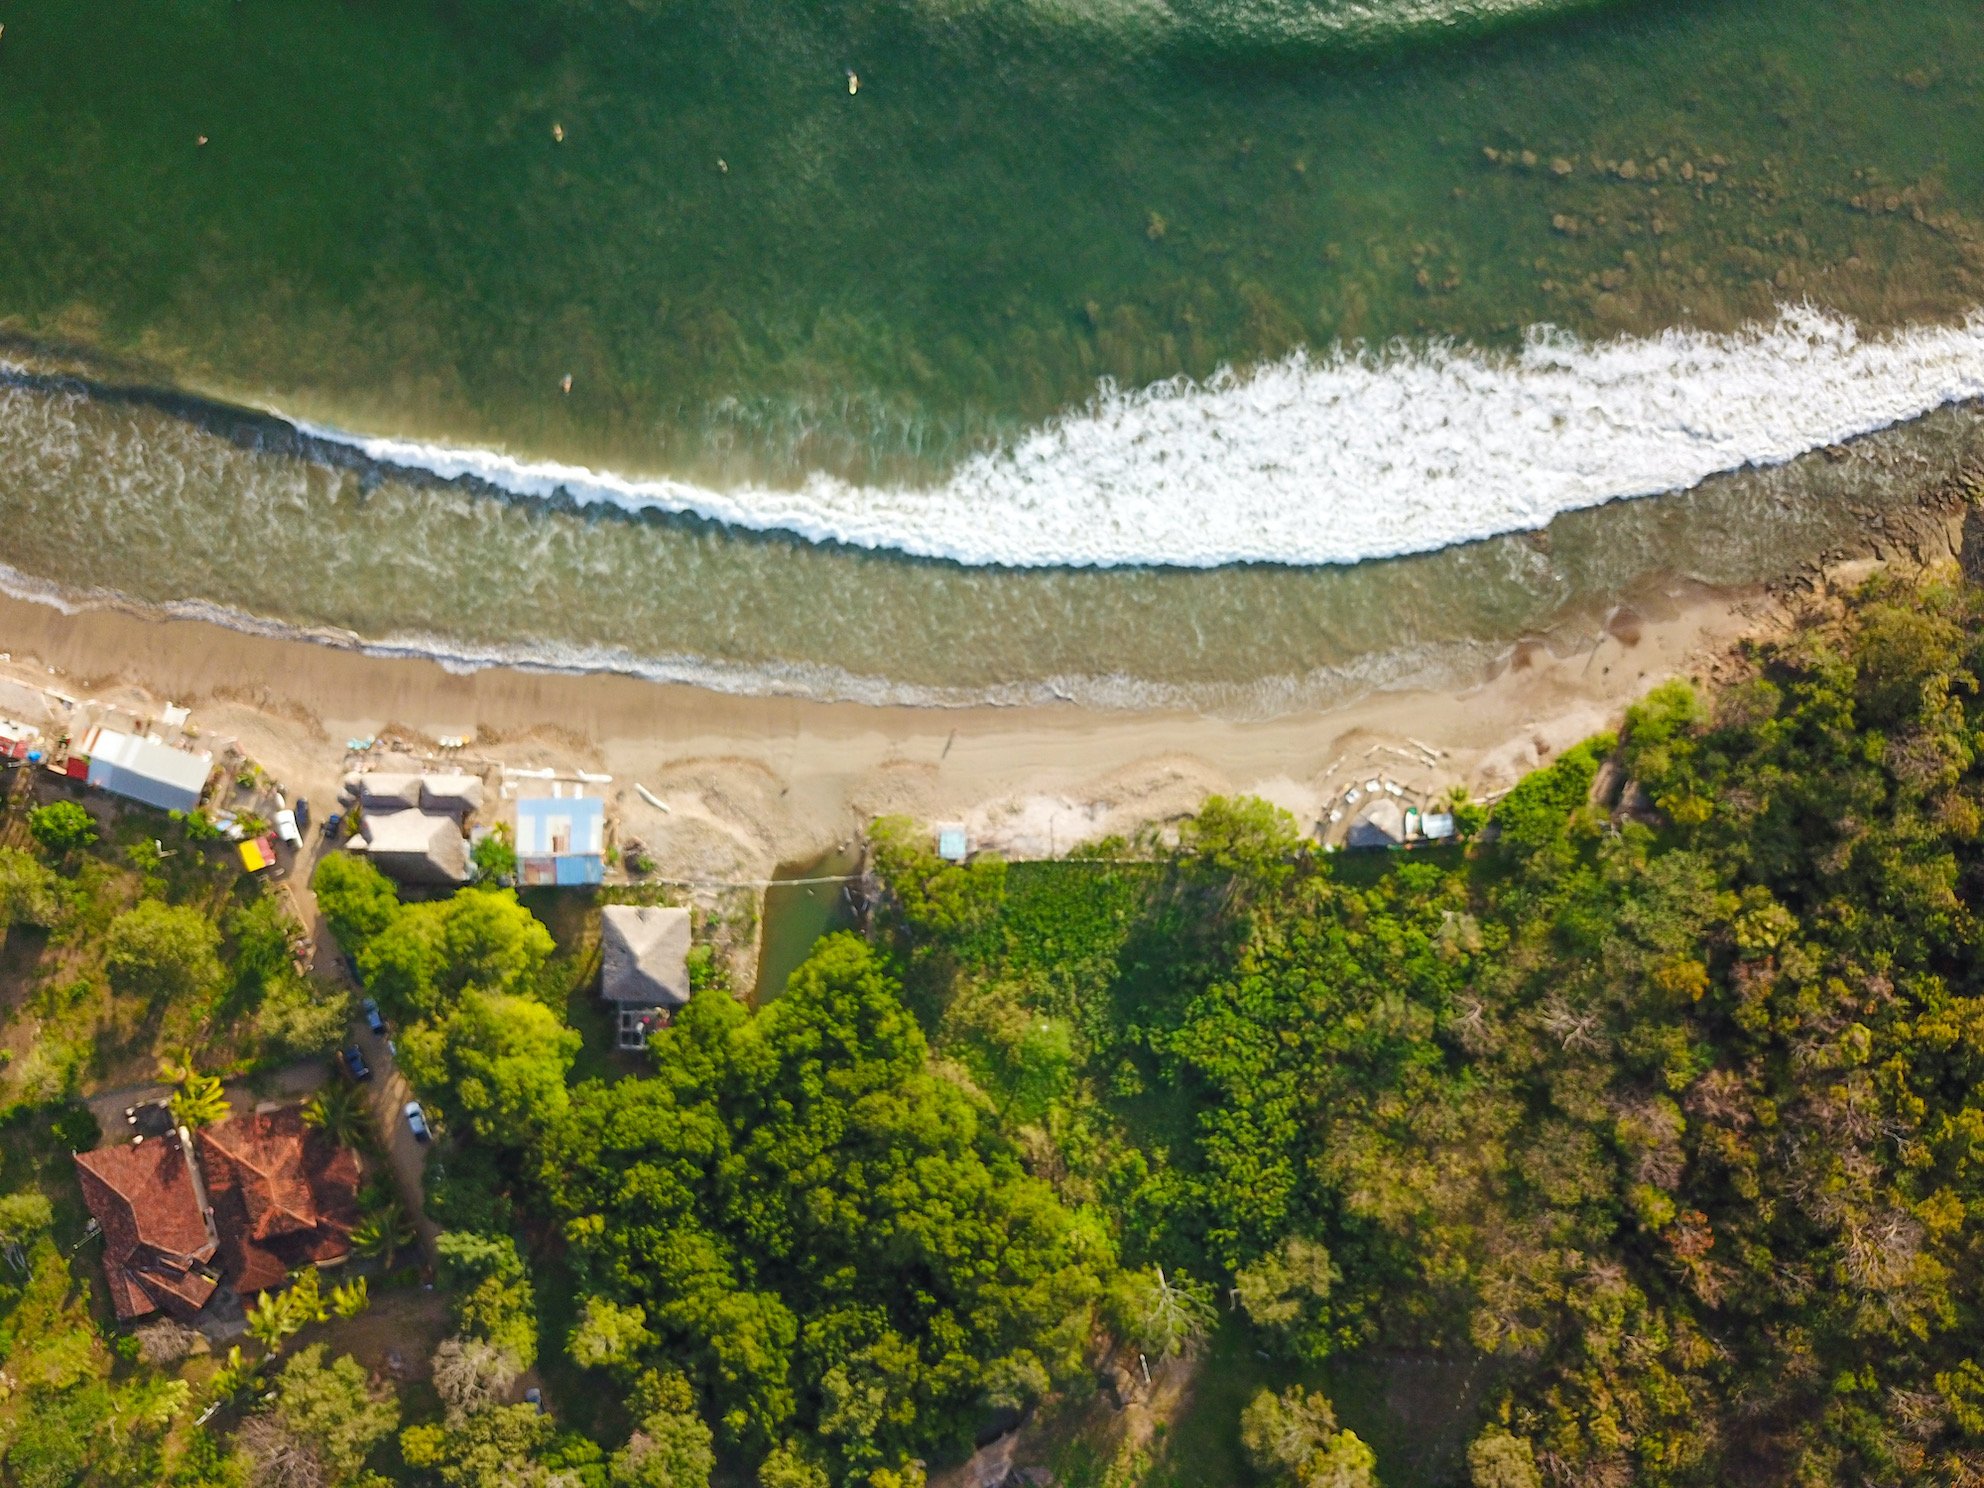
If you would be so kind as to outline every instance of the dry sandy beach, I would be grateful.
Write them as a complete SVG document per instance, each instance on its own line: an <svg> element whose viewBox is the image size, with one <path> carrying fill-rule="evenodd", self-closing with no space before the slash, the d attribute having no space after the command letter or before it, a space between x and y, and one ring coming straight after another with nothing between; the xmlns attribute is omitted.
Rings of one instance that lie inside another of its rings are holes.
<svg viewBox="0 0 1984 1488"><path fill-rule="evenodd" d="M0 599L0 669L18 678L137 705L187 704L207 738L235 741L296 793L329 802L351 738L393 734L418 745L448 736L470 736L472 754L522 768L552 763L611 773L621 838L639 837L666 875L715 880L756 879L848 840L874 815L893 812L968 822L977 844L1028 857L1062 851L1087 838L1181 817L1210 791L1263 794L1313 826L1347 787L1379 771L1415 790L1494 792L1557 750L1616 721L1629 701L1666 677L1704 671L1741 636L1786 623L1786 611L1761 591L1673 590L1618 614L1599 637L1527 643L1475 686L1454 692L1381 692L1336 710L1251 723L1183 713L1117 713L1075 707L920 709L727 696L622 677L489 669L458 675L426 660L376 657L330 645L236 633L205 622L100 610L68 614L33 603ZM668 804L664 813L642 800L637 782Z"/></svg>

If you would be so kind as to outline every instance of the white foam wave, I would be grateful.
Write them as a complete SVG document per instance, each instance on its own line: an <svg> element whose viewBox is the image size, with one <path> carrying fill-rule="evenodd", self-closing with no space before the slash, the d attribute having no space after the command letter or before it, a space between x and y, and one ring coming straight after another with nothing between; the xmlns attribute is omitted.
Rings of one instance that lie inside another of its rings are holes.
<svg viewBox="0 0 1984 1488"><path fill-rule="evenodd" d="M1201 384L1181 379L1131 393L1113 390L1000 451L972 457L940 484L917 488L859 486L818 476L796 489L710 489L671 479L633 479L568 465L301 425L309 434L351 445L385 464L480 480L519 494L698 515L724 524L974 565L1211 567L1230 563L1337 564L1423 551L1541 526L1568 510L1688 488L1717 473L1784 460L1984 394L1984 311L1957 325L1911 327L1880 337L1810 308L1785 308L1775 323L1728 336L1682 331L1594 343L1539 329L1511 355L1458 347L1294 357L1247 375L1222 373Z"/></svg>
<svg viewBox="0 0 1984 1488"><path fill-rule="evenodd" d="M1234 48L1360 50L1444 36L1476 35L1518 22L1546 20L1612 3L1616 0L1028 0L1030 13L1053 24L1092 31L1108 31L1131 39L1222 50ZM953 8L951 0L923 0L924 9L944 13Z"/></svg>
<svg viewBox="0 0 1984 1488"><path fill-rule="evenodd" d="M1600 6L1608 0L1293 0L1176 0L1164 8L1168 29L1204 44L1365 48L1435 36L1475 34L1520 21L1542 20Z"/></svg>

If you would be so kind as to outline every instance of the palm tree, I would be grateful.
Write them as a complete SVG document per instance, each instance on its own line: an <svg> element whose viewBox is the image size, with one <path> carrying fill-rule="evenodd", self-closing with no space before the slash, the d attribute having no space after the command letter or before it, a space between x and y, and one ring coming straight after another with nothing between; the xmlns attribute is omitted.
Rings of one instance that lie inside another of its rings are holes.
<svg viewBox="0 0 1984 1488"><path fill-rule="evenodd" d="M302 1115L306 1124L322 1132L339 1145L364 1150L371 1145L371 1131L365 1099L356 1086L342 1083L334 1083L321 1089L304 1104Z"/></svg>
<svg viewBox="0 0 1984 1488"><path fill-rule="evenodd" d="M195 1128L216 1124L227 1119L231 1112L231 1106L224 1093L219 1077L201 1074L192 1066L191 1055L162 1058L158 1067L161 1078L174 1082L179 1086L167 1103L175 1122L184 1127Z"/></svg>
<svg viewBox="0 0 1984 1488"><path fill-rule="evenodd" d="M208 1389L213 1402L220 1405L228 1404L245 1392L254 1383L260 1372L260 1361L244 1359L242 1349L236 1344L229 1351L221 1367L209 1383Z"/></svg>
<svg viewBox="0 0 1984 1488"><path fill-rule="evenodd" d="M331 1314L340 1319L349 1319L364 1311L369 1304L369 1286L365 1277L360 1276L335 1286L329 1294L328 1304Z"/></svg>
<svg viewBox="0 0 1984 1488"><path fill-rule="evenodd" d="M354 1248L361 1255L378 1258L382 1270L389 1271L398 1252L416 1238L415 1228L396 1196L388 1194L368 1208L352 1231L351 1237Z"/></svg>
<svg viewBox="0 0 1984 1488"><path fill-rule="evenodd" d="M282 1292L262 1291L247 1317L247 1332L272 1355L279 1350L284 1340L308 1325L328 1321L332 1313L322 1293L320 1276L315 1268L306 1266L293 1274L290 1285Z"/></svg>
<svg viewBox="0 0 1984 1488"><path fill-rule="evenodd" d="M255 1306L248 1311L246 1323L248 1333L271 1355L277 1351L286 1337L293 1331L289 1310L284 1307L273 1292L264 1292L258 1298Z"/></svg>

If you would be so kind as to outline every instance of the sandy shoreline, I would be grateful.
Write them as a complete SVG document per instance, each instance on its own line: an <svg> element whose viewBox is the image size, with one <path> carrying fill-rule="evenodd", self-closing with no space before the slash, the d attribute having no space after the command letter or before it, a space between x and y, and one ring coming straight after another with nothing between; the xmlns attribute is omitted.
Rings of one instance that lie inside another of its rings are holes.
<svg viewBox="0 0 1984 1488"><path fill-rule="evenodd" d="M190 707L207 737L232 738L297 793L330 800L349 738L392 732L414 739L471 735L476 755L523 767L555 763L611 773L621 836L639 836L666 874L717 879L759 877L842 843L881 812L968 821L979 843L1024 856L1065 850L1082 839L1184 815L1209 791L1258 792L1313 824L1350 781L1379 768L1422 789L1497 790L1553 752L1614 722L1632 699L1668 676L1701 672L1741 636L1784 623L1784 609L1761 590L1721 591L1676 586L1611 627L1591 651L1562 657L1529 643L1491 676L1464 690L1383 692L1325 711L1247 723L1181 712L1114 713L1074 707L924 709L728 695L610 675L569 675L500 668L453 674L430 660L378 657L311 642L244 634L204 622L99 610L70 614L29 602L0 598L0 672L142 707L170 700ZM666 815L641 800L636 781L670 804Z"/></svg>

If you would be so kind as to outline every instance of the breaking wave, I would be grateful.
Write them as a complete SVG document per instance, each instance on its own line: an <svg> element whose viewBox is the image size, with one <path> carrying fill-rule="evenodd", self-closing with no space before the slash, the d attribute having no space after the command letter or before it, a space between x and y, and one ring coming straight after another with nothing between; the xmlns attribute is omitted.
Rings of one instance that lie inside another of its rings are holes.
<svg viewBox="0 0 1984 1488"><path fill-rule="evenodd" d="M1517 25L1548 21L1610 5L1614 0L1305 0L1175 0L1161 6L1160 30L1171 38L1214 49L1366 51L1452 38L1462 39Z"/></svg>
<svg viewBox="0 0 1984 1488"><path fill-rule="evenodd" d="M1622 0L1027 0L1031 15L1057 27L1106 33L1129 42L1165 46L1195 55L1246 52L1325 54L1331 52L1365 53L1481 36L1516 26L1556 21L1583 12L1615 8ZM948 16L956 7L955 0L911 0L923 11Z"/></svg>
<svg viewBox="0 0 1984 1488"><path fill-rule="evenodd" d="M1853 323L1809 308L1784 308L1775 323L1724 336L1686 331L1592 343L1544 328L1532 332L1519 352L1502 354L1456 346L1296 356L1247 374L1224 372L1202 383L1179 379L1129 393L1105 386L1094 401L999 450L971 457L943 483L919 488L862 486L817 476L796 489L720 489L298 424L303 433L352 447L381 464L476 480L518 495L694 515L738 527L967 564L1017 567L1214 566L1236 563L1339 564L1426 551L1544 525L1564 511L1685 489L1716 473L1772 464L1984 394L1984 311L1961 323L1864 337Z"/></svg>

